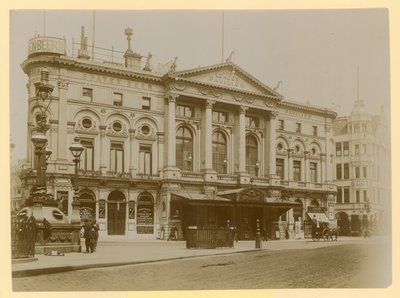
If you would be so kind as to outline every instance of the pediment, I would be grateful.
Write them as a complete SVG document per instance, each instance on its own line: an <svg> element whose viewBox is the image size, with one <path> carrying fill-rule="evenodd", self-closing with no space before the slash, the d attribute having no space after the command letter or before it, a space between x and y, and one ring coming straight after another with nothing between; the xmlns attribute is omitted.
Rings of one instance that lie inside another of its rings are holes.
<svg viewBox="0 0 400 298"><path fill-rule="evenodd" d="M197 82L213 87L219 87L233 89L251 93L281 98L282 96L270 88L254 77L249 74L239 67L231 62L229 62L211 66L172 73L170 75L180 80L184 80L192 82Z"/></svg>

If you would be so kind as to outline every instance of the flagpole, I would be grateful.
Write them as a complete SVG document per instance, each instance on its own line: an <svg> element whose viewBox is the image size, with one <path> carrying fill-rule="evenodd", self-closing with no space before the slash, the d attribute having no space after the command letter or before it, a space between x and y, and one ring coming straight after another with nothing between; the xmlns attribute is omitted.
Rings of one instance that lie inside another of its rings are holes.
<svg viewBox="0 0 400 298"><path fill-rule="evenodd" d="M43 10L43 24L44 36L46 36L46 19L45 10Z"/></svg>
<svg viewBox="0 0 400 298"><path fill-rule="evenodd" d="M221 30L222 36L222 44L221 49L222 47L221 51L222 57L221 56L222 60L222 64L224 61L224 11L222 11L222 23L221 27L222 26Z"/></svg>
<svg viewBox="0 0 400 298"><path fill-rule="evenodd" d="M93 10L93 31L92 46L92 61L94 61L94 53L95 37L95 10Z"/></svg>

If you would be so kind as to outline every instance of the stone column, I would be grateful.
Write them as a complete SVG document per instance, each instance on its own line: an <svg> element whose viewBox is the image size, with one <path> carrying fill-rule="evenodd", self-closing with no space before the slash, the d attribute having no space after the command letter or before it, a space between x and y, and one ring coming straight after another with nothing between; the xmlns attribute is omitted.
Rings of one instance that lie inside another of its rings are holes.
<svg viewBox="0 0 400 298"><path fill-rule="evenodd" d="M239 115L239 123L238 136L236 136L238 140L237 145L238 143L238 150L239 154L238 155L239 159L238 162L239 166L238 171L240 173L245 173L246 171L246 148L245 127L245 114L248 107L242 106L240 106Z"/></svg>
<svg viewBox="0 0 400 298"><path fill-rule="evenodd" d="M158 163L157 168L158 166L158 172L161 173L164 163L163 157L164 155L164 133L160 132L157 132L156 135L157 135L158 149Z"/></svg>
<svg viewBox="0 0 400 298"><path fill-rule="evenodd" d="M167 127L166 129L167 133L167 153L166 151L167 157L167 164L164 170L164 178L169 179L175 179L179 178L180 171L176 167L176 122L175 117L176 103L176 99L180 96L175 93L168 92L165 96L168 102L167 114L167 123L166 121Z"/></svg>
<svg viewBox="0 0 400 298"><path fill-rule="evenodd" d="M100 170L102 175L105 175L106 173L107 168L106 159L106 151L105 136L106 126L102 125L99 126L100 130L100 144L99 148L100 164Z"/></svg>
<svg viewBox="0 0 400 298"><path fill-rule="evenodd" d="M320 156L321 172L321 176L320 174L321 179L320 183L324 183L328 182L326 180L326 154L322 153L321 152Z"/></svg>
<svg viewBox="0 0 400 298"><path fill-rule="evenodd" d="M310 164L309 155L309 151L305 151L304 154L304 160L305 170L305 174L304 179L305 183L309 183L311 182L310 175Z"/></svg>
<svg viewBox="0 0 400 298"><path fill-rule="evenodd" d="M175 120L176 100L179 96L178 94L168 93L166 97L168 101L168 112L167 131L168 135L167 144L167 167L172 167L172 168L176 166L176 124Z"/></svg>
<svg viewBox="0 0 400 298"><path fill-rule="evenodd" d="M215 105L215 101L211 100L207 100L206 104L205 119L205 129L204 133L205 137L205 170L212 170L212 107L214 103Z"/></svg>
<svg viewBox="0 0 400 298"><path fill-rule="evenodd" d="M276 118L279 112L275 111L271 111L270 115L269 124L269 130L270 128L269 135L270 139L269 144L269 176L276 176L276 148L275 150L276 144Z"/></svg>
<svg viewBox="0 0 400 298"><path fill-rule="evenodd" d="M58 119L59 123L58 128L58 140L57 155L56 159L59 160L64 160L64 161L68 159L68 154L67 133L67 94L69 81L62 79L58 81L59 92L58 113Z"/></svg>
<svg viewBox="0 0 400 298"><path fill-rule="evenodd" d="M130 158L129 169L132 176L132 177L135 176L136 172L135 162L135 158L134 139L136 130L134 129L129 129L130 143L129 141L130 147Z"/></svg>
<svg viewBox="0 0 400 298"><path fill-rule="evenodd" d="M287 176L289 181L293 181L293 162L292 155L293 149L287 149L288 156L287 169L288 174Z"/></svg>

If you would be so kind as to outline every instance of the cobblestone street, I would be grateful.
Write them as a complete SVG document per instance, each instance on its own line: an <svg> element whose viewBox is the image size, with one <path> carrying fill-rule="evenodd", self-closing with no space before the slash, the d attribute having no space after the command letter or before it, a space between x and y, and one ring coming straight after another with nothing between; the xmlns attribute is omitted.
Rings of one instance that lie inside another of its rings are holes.
<svg viewBox="0 0 400 298"><path fill-rule="evenodd" d="M266 250L215 256L205 256L188 259L124 266L91 269L29 277L13 278L13 291L96 291L175 290L228 289L307 288L366 288L387 287L391 282L390 271L391 261L387 250L388 244L371 239L365 240L361 241L350 241L345 244L303 249Z"/></svg>

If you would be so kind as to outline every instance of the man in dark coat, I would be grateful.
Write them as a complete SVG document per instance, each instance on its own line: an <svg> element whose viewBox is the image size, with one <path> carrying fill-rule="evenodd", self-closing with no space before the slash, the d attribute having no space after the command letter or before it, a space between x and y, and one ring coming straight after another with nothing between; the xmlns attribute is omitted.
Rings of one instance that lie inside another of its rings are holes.
<svg viewBox="0 0 400 298"><path fill-rule="evenodd" d="M93 231L94 227L92 222L88 220L89 221L86 221L83 227L84 229L84 234L86 250L86 253L93 253L94 248L93 247L94 232Z"/></svg>

